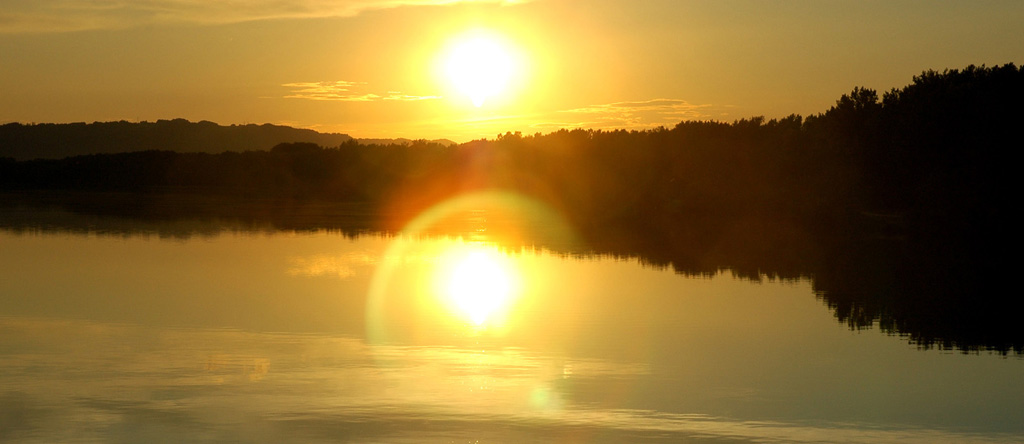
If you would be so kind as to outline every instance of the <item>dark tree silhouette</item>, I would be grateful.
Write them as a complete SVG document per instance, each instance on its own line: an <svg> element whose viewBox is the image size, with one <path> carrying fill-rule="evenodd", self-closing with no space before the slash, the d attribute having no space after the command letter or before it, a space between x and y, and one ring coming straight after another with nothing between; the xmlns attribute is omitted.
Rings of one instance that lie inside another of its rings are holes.
<svg viewBox="0 0 1024 444"><path fill-rule="evenodd" d="M343 203L367 205L367 211L403 215L380 229L387 231L431 204L466 191L491 188L511 189L548 203L580 230L592 251L640 257L649 264L702 275L727 267L748 278L814 276L816 288L841 321L855 327L876 324L911 337L920 344L1021 351L1022 331L999 307L1008 302L998 277L1012 275L1004 258L1010 251L1010 183L1024 100L1024 70L1011 65L924 72L908 86L879 95L873 88L857 87L822 114L767 120L760 116L731 122L691 121L645 131L564 129L547 134L508 133L455 146L431 142L361 145L350 139L327 144L314 140L275 144L252 151L207 153L156 150L32 160L0 159L0 190L60 190L147 193L151 200L172 193L241 202L224 208L253 208L250 199L263 199L291 208ZM55 146L73 139L80 149L95 149L106 141L117 149L165 149L165 145L128 144L142 132L160 128L164 138L198 146L237 146L225 128L208 122L164 121L152 124L3 125L0 140L19 146ZM925 322L913 315L929 312Z"/></svg>

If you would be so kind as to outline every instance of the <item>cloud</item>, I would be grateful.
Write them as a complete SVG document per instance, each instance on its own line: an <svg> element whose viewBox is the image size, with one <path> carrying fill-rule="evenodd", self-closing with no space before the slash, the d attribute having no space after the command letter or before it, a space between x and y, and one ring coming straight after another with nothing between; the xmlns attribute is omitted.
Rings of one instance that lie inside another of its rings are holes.
<svg viewBox="0 0 1024 444"><path fill-rule="evenodd" d="M375 264L378 258L365 252L359 253L354 252L346 255L332 256L323 254L301 257L296 256L287 258L291 266L285 272L291 276L315 277L320 276L332 276L342 279L346 279L356 275L356 268Z"/></svg>
<svg viewBox="0 0 1024 444"><path fill-rule="evenodd" d="M660 98L642 101L633 101L594 105L578 108L559 111L557 113L572 120L560 119L556 122L540 124L546 127L580 127L600 129L607 128L639 129L663 126L672 126L683 120L709 119L710 104L696 105L680 99Z"/></svg>
<svg viewBox="0 0 1024 444"><path fill-rule="evenodd" d="M59 32L98 29L117 29L148 25L170 23L221 24L261 20L334 17L351 17L367 11L409 6L445 5L463 3L513 4L523 2L514 0L221 0L217 1L201 0L5 0L0 15L0 33Z"/></svg>
<svg viewBox="0 0 1024 444"><path fill-rule="evenodd" d="M681 99L658 98L649 100L620 102L593 105L538 114L528 115L502 116L461 122L463 124L495 130L503 130L518 126L541 132L554 131L565 128L614 129L639 130L655 128L661 126L671 127L685 120L705 120L713 118L713 114L721 114L721 108L706 104L696 105Z"/></svg>
<svg viewBox="0 0 1024 444"><path fill-rule="evenodd" d="M441 118L431 122L430 132L459 141L466 141L489 137L511 131L548 133L562 129L580 128L602 130L647 130L662 126L670 128L684 120L704 120L721 119L729 107L724 105L694 104L682 99L666 98L617 102L538 112L500 115L489 114L471 118L452 120Z"/></svg>
<svg viewBox="0 0 1024 444"><path fill-rule="evenodd" d="M387 91L381 94L366 91L367 82L337 81L329 82L300 82L283 84L282 86L293 90L283 98L302 99L320 101L341 101L358 102L381 101L416 101L438 99L442 96L421 96L405 94L399 91Z"/></svg>

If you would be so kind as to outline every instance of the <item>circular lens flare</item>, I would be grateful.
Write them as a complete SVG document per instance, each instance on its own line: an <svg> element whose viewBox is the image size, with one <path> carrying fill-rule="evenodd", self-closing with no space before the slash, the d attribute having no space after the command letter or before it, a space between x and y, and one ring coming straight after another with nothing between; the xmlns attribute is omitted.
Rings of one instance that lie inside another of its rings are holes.
<svg viewBox="0 0 1024 444"><path fill-rule="evenodd" d="M462 332L468 325L474 334L486 330L489 335L506 335L514 327L517 305L521 304L539 274L537 269L524 268L521 259L506 253L502 245L517 245L525 239L562 240L567 249L578 242L575 231L559 213L543 203L514 192L498 190L486 190L453 197L417 214L389 244L370 281L366 307L366 338L370 344L388 344L405 343L431 337L453 327ZM459 221L482 210L496 216L485 240L466 241L463 235L455 239L437 238L440 228L463 227L458 224L452 225L452 217Z"/></svg>

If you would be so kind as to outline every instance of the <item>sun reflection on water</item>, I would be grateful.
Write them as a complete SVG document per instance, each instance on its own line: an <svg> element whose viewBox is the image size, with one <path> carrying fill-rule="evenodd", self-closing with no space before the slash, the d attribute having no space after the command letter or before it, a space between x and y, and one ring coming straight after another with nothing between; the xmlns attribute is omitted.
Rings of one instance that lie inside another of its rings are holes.
<svg viewBox="0 0 1024 444"><path fill-rule="evenodd" d="M492 190L461 195L442 202L424 211L405 224L401 232L393 238L377 263L367 292L366 313L367 340L372 344L435 344L456 342L461 345L473 345L482 340L495 341L498 347L509 345L514 337L524 341L540 332L522 328L524 317L538 291L547 285L550 277L546 270L538 269L522 245L525 239L558 239L573 243L576 238L572 229L558 213L539 201L514 193Z"/></svg>
<svg viewBox="0 0 1024 444"><path fill-rule="evenodd" d="M516 269L513 261L493 247L473 244L456 244L441 253L435 274L437 292L442 296L451 308L461 314L478 327L484 327L485 323L498 322L503 318L521 286L521 276Z"/></svg>

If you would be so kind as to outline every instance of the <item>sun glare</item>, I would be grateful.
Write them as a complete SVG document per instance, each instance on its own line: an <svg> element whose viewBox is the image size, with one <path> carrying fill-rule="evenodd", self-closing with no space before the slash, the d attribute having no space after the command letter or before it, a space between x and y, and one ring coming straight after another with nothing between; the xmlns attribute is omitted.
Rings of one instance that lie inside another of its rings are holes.
<svg viewBox="0 0 1024 444"><path fill-rule="evenodd" d="M521 72L523 63L512 46L496 35L479 31L467 34L453 40L443 58L443 67L444 75L453 88L470 99L474 106L481 107L487 100L503 93Z"/></svg>
<svg viewBox="0 0 1024 444"><path fill-rule="evenodd" d="M439 290L447 299L452 308L474 324L480 326L505 312L518 287L518 278L508 258L493 249L470 247L453 249L441 257Z"/></svg>

